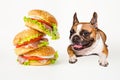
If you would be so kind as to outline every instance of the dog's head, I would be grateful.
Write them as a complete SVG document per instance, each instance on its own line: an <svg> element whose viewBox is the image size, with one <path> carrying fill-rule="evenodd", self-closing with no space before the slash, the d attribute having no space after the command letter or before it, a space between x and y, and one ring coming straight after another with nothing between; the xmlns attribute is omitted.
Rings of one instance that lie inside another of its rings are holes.
<svg viewBox="0 0 120 80"><path fill-rule="evenodd" d="M95 12L94 11L93 16L90 22L79 22L77 16L76 12L73 17L73 23L72 27L70 31L70 36L69 37L72 43L73 44L71 44L75 51L76 50L80 50L86 48L87 48L93 45L93 44L96 40L97 26L97 13Z"/></svg>

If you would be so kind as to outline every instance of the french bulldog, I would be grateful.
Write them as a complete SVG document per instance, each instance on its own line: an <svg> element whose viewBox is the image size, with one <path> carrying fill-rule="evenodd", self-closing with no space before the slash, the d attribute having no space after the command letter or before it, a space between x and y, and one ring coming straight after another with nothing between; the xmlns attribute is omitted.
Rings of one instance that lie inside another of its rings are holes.
<svg viewBox="0 0 120 80"><path fill-rule="evenodd" d="M69 63L76 63L77 61L77 57L84 56L93 55L95 54L99 56L99 65L106 67L108 66L108 60L107 62L108 53L108 49L106 43L106 36L104 32L98 28L98 25L97 20L98 16L96 12L94 12L92 18L90 22L79 22L78 17L77 19L77 14L75 13L73 17L73 24L70 31L70 35L69 38L71 43L68 47L67 50L69 57Z"/></svg>

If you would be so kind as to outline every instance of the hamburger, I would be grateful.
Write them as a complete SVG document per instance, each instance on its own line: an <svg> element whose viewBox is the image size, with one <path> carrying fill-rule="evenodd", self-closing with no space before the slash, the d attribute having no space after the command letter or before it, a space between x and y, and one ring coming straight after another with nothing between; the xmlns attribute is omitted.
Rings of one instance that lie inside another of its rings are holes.
<svg viewBox="0 0 120 80"><path fill-rule="evenodd" d="M47 11L35 9L36 10L32 10L28 12L28 16L26 17L25 15L24 19L25 25L30 28L37 30L44 33L44 34L48 34L46 35L51 36L52 39L55 40L59 38L59 34L57 29L58 27L57 26L57 22L54 16L48 12Z"/></svg>
<svg viewBox="0 0 120 80"><path fill-rule="evenodd" d="M47 46L49 43L48 44L48 39L47 39L43 36L45 36L45 34L35 30L31 29L27 29L25 30L24 30L18 33L15 37L13 41L13 43L15 47L15 52L17 55L21 55L30 51L38 48L43 46Z"/></svg>
<svg viewBox="0 0 120 80"><path fill-rule="evenodd" d="M48 46L43 46L45 47L38 48L36 49L21 55L18 55L18 57L17 61L21 64L25 65L38 66L46 65L50 64L54 64L58 57L57 51L56 53L55 51L52 47Z"/></svg>

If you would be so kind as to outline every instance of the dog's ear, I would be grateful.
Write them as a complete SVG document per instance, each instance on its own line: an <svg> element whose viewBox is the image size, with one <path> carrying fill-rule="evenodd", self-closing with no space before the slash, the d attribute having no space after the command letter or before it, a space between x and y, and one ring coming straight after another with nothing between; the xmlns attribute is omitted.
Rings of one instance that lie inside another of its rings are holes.
<svg viewBox="0 0 120 80"><path fill-rule="evenodd" d="M90 22L95 28L98 28L97 21L97 16L98 18L96 11L95 13L94 11L93 16Z"/></svg>
<svg viewBox="0 0 120 80"><path fill-rule="evenodd" d="M77 23L78 25L79 22L77 16L77 14L76 11L73 17L73 25Z"/></svg>

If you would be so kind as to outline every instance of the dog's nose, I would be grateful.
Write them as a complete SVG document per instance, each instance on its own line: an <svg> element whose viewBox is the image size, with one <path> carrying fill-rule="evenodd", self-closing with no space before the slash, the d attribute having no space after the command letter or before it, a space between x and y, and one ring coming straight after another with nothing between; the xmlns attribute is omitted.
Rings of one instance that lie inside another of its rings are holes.
<svg viewBox="0 0 120 80"><path fill-rule="evenodd" d="M76 36L73 36L72 41L74 44L79 44L80 42L80 37L78 35L74 35Z"/></svg>

